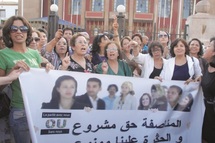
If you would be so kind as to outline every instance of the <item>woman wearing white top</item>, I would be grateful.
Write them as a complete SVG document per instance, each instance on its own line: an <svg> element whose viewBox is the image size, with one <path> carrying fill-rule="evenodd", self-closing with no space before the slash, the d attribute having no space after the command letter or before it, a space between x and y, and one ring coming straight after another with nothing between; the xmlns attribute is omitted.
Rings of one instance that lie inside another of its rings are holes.
<svg viewBox="0 0 215 143"><path fill-rule="evenodd" d="M149 46L149 51L148 49L149 54L145 54L139 53L139 46L132 41L130 44L132 45L130 46L134 45L133 48L133 53L134 57L133 60L142 66L142 70L141 77L146 78L153 78L160 75L161 72L166 61L162 56L163 56L163 49L162 45L158 42L152 42Z"/></svg>
<svg viewBox="0 0 215 143"><path fill-rule="evenodd" d="M132 82L126 81L122 84L121 89L121 95L115 99L113 109L116 110L136 110L137 108L137 101L134 95L133 86Z"/></svg>
<svg viewBox="0 0 215 143"><path fill-rule="evenodd" d="M178 80L187 81L184 83L188 84L190 81L195 80L193 81L198 81L200 80L202 75L201 70L198 59L194 57L192 59L189 55L188 57L189 52L189 48L185 40L180 38L179 38L172 42L170 52L172 58L169 59L165 65L163 70L161 74L161 78L157 78L160 80L164 79L165 80Z"/></svg>

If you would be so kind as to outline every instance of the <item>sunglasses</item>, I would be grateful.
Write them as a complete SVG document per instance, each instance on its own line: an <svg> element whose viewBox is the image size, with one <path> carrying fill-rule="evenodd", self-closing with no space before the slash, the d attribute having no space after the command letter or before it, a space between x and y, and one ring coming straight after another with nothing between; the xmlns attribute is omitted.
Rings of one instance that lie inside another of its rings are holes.
<svg viewBox="0 0 215 143"><path fill-rule="evenodd" d="M165 34L161 35L163 34L159 34L159 38L165 37L166 38L169 36Z"/></svg>
<svg viewBox="0 0 215 143"><path fill-rule="evenodd" d="M19 27L15 26L11 26L10 31L13 33L17 32L19 30L23 33L27 33L28 31L28 27L26 26L21 26Z"/></svg>
<svg viewBox="0 0 215 143"><path fill-rule="evenodd" d="M31 39L31 43L33 41L39 42L37 41L40 41L40 38L38 37L32 37Z"/></svg>

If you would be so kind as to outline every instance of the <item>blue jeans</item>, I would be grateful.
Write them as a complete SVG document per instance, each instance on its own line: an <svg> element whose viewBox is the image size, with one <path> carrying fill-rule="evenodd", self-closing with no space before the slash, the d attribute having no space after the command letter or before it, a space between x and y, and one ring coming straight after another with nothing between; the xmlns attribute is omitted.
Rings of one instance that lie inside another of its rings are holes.
<svg viewBox="0 0 215 143"><path fill-rule="evenodd" d="M24 109L11 108L10 117L9 117L11 129L13 133L14 137L16 143L29 143L31 142L29 130L27 121L26 114Z"/></svg>

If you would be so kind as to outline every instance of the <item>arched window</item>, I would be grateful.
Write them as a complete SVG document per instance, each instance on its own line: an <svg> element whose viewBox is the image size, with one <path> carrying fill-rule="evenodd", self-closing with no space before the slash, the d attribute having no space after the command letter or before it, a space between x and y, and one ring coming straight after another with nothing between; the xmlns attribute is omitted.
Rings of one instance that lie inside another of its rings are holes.
<svg viewBox="0 0 215 143"><path fill-rule="evenodd" d="M170 17L171 5L171 0L159 0L159 17L166 17L164 18Z"/></svg>
<svg viewBox="0 0 215 143"><path fill-rule="evenodd" d="M115 0L114 5L114 11L117 11L117 6L120 5L124 5L126 8L126 0Z"/></svg>
<svg viewBox="0 0 215 143"><path fill-rule="evenodd" d="M72 7L71 5L72 10L71 8L72 14L76 15L80 15L81 7L81 0L71 0Z"/></svg>
<svg viewBox="0 0 215 143"><path fill-rule="evenodd" d="M148 13L148 4L149 6L148 0L137 0L136 3L136 12L147 13Z"/></svg>
<svg viewBox="0 0 215 143"><path fill-rule="evenodd" d="M183 18L187 18L188 16L192 15L193 7L193 2L194 4L193 0L184 0L183 3L184 1L183 8Z"/></svg>
<svg viewBox="0 0 215 143"><path fill-rule="evenodd" d="M92 11L104 11L104 0L93 0L92 3Z"/></svg>

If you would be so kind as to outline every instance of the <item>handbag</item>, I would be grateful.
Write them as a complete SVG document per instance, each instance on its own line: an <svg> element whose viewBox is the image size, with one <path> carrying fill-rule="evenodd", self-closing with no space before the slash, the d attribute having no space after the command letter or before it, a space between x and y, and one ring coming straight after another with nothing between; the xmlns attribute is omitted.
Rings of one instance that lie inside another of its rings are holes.
<svg viewBox="0 0 215 143"><path fill-rule="evenodd" d="M10 84L6 85L3 86L6 86L2 89L4 90L0 90L0 118L2 118L9 115L10 113L10 105L11 101L10 99L12 96L12 89Z"/></svg>
<svg viewBox="0 0 215 143"><path fill-rule="evenodd" d="M2 118L9 115L10 111L10 101L11 101L7 94L5 93L7 92L1 91L0 92L0 118Z"/></svg>

